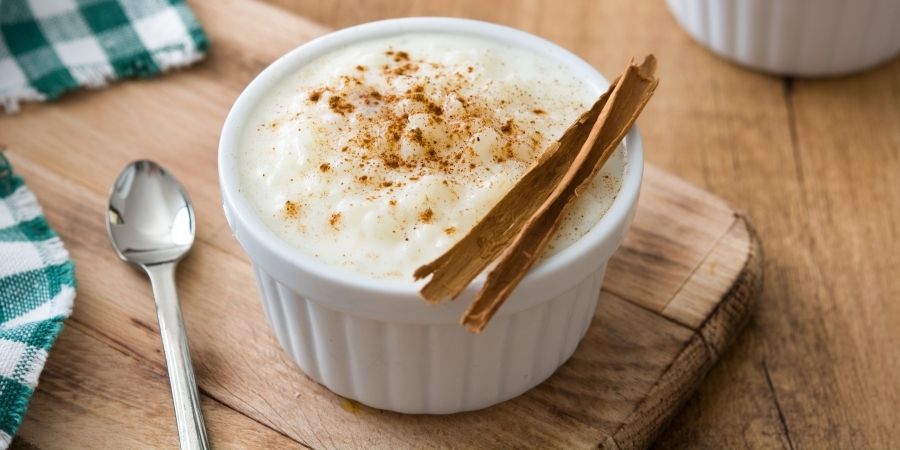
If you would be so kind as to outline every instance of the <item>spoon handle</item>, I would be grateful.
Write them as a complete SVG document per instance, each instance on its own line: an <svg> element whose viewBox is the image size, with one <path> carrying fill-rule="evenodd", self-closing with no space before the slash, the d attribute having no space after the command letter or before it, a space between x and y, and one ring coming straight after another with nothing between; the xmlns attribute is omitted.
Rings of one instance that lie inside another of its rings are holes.
<svg viewBox="0 0 900 450"><path fill-rule="evenodd" d="M175 269L177 262L171 262L160 264L143 266L150 278L157 308L159 325L171 388L181 449L206 449L210 448L200 407L198 393L190 356L187 338L175 285Z"/></svg>

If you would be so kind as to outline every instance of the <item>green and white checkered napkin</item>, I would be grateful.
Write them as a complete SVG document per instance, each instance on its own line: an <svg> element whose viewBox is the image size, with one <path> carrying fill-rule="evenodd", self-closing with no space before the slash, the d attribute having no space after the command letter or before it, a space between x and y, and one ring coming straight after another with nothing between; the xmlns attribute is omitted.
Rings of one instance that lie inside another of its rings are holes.
<svg viewBox="0 0 900 450"><path fill-rule="evenodd" d="M35 101L54 100L67 91L82 87L100 88L110 81L128 77L149 77L173 68L185 66L201 59L207 51L207 40L190 8L181 0L0 0L0 102L8 112L17 111L19 101Z"/></svg>
<svg viewBox="0 0 900 450"><path fill-rule="evenodd" d="M64 321L71 313L75 292L74 267L60 239L46 221L37 200L24 184L22 179L14 174L7 160L0 153L0 448L7 448L19 427L51 347L61 330Z"/></svg>

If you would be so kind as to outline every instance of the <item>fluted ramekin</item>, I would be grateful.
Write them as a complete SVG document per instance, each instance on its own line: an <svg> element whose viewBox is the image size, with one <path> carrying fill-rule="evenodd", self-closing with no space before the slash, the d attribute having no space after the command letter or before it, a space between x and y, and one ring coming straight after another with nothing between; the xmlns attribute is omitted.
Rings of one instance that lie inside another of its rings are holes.
<svg viewBox="0 0 900 450"><path fill-rule="evenodd" d="M846 74L870 68L900 53L900 1L890 0L667 0L669 8L681 26L694 38L718 55L751 68L781 75L810 76L826 76Z"/></svg>
<svg viewBox="0 0 900 450"><path fill-rule="evenodd" d="M435 306L426 304L417 294L423 282L377 279L329 266L289 246L265 226L240 190L237 157L239 136L252 108L278 81L319 56L354 42L413 32L436 32L479 37L530 49L564 64L599 96L608 86L608 81L582 59L547 41L514 29L476 21L445 18L412 18L374 22L338 31L305 44L278 59L253 80L236 101L227 118L221 136L218 161L220 182L226 216L233 233L253 262L265 314L282 346L304 372L336 393L374 407L408 413L450 413L483 408L514 397L542 382L571 356L592 320L607 262L620 243L633 217L639 193L643 164L642 144L636 128L626 136L626 170L620 191L606 215L579 241L533 267L481 335L469 334L457 320L484 280L478 277L456 301Z"/></svg>

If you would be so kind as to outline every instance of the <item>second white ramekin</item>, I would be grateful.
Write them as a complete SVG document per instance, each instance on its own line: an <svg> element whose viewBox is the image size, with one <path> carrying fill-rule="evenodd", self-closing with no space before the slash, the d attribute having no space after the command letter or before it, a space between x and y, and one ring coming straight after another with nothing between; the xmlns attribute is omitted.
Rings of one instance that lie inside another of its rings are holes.
<svg viewBox="0 0 900 450"><path fill-rule="evenodd" d="M625 137L626 171L620 192L605 216L579 241L533 267L481 335L472 335L457 323L460 316L481 285L483 277L475 280L456 301L435 306L426 304L417 294L423 282L373 279L325 264L289 246L266 227L240 192L236 153L240 134L252 107L280 80L323 54L354 42L413 32L435 32L475 36L527 48L561 62L585 81L598 97L609 84L596 70L571 53L547 41L521 31L482 22L444 18L413 18L376 22L342 30L310 42L285 55L262 72L241 94L227 117L221 136L218 165L225 213L231 229L253 263L266 316L282 346L305 373L338 394L377 408L409 413L451 413L484 408L519 395L544 380L572 355L592 320L607 263L629 227L637 203L643 167L642 143L635 128Z"/></svg>
<svg viewBox="0 0 900 450"><path fill-rule="evenodd" d="M900 0L667 0L669 8L681 26L694 38L718 55L752 68L781 75L812 76L840 75L863 70L883 62L900 53Z"/></svg>

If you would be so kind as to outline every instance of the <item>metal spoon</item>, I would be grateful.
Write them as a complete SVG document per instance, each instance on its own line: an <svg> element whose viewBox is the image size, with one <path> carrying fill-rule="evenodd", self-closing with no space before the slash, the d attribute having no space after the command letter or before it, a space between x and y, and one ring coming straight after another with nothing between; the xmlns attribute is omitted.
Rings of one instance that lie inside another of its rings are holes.
<svg viewBox="0 0 900 450"><path fill-rule="evenodd" d="M138 265L145 270L151 281L171 388L181 449L208 449L209 445L199 401L197 388L191 362L187 338L175 286L175 269L178 262L191 248L195 234L195 216L188 194L176 179L153 161L135 161L128 165L117 178L109 199L107 230L114 249L122 260Z"/></svg>

